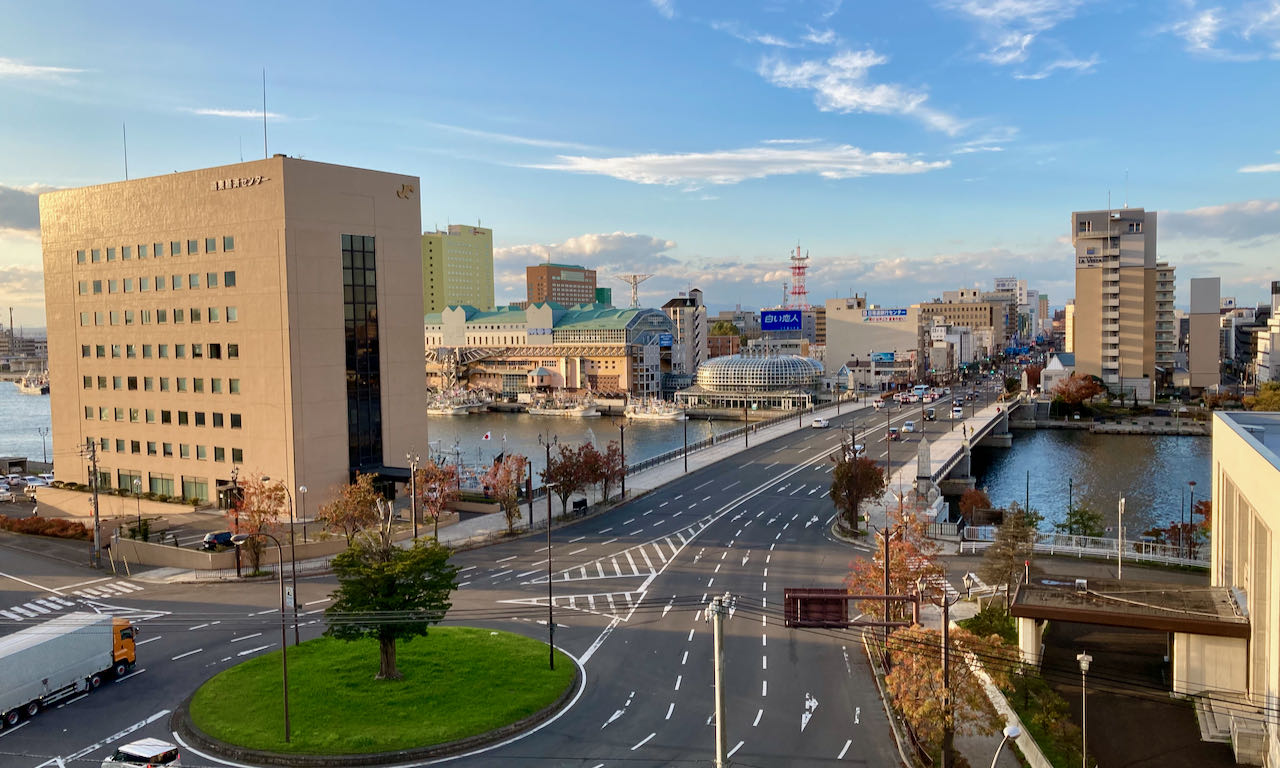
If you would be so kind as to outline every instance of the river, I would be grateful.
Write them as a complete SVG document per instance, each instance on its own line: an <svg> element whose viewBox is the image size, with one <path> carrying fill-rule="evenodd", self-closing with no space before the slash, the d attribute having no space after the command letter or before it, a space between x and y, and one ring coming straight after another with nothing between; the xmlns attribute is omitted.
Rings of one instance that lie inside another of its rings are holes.
<svg viewBox="0 0 1280 768"><path fill-rule="evenodd" d="M40 429L47 431L51 428L50 396L20 394L14 382L0 382L0 456L25 457L33 461L41 461L47 447L47 455L52 459L54 448L51 436L42 439Z"/></svg>
<svg viewBox="0 0 1280 768"><path fill-rule="evenodd" d="M1062 519L1068 504L1069 488L1075 505L1085 504L1102 513L1106 526L1116 526L1117 502L1122 495L1126 498L1125 527L1129 535L1181 520L1182 509L1189 509L1190 481L1196 481L1195 498L1208 498L1211 492L1211 438L1188 436L1098 434L1080 430L1014 430L1012 449L979 448L974 451L973 471L979 487L986 490L995 506L1026 502L1029 475L1030 505L1045 516L1043 531Z"/></svg>

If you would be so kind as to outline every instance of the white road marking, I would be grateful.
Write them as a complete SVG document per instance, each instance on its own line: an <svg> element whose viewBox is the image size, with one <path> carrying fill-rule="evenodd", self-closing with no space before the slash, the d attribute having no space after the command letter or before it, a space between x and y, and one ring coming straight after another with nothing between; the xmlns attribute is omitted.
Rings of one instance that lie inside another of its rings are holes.
<svg viewBox="0 0 1280 768"><path fill-rule="evenodd" d="M262 636L262 632L252 634L233 638L229 642L233 643L248 639L254 638Z"/></svg>
<svg viewBox="0 0 1280 768"><path fill-rule="evenodd" d="M763 713L762 707L758 712L753 722L752 726L757 727L762 717Z"/></svg>
<svg viewBox="0 0 1280 768"><path fill-rule="evenodd" d="M172 661L174 661L202 652L204 648L200 648L194 650L177 655L171 658Z"/></svg>
<svg viewBox="0 0 1280 768"><path fill-rule="evenodd" d="M331 601L332 597L327 597L322 599L310 601L303 603L304 606L308 606L322 603Z"/></svg>
<svg viewBox="0 0 1280 768"><path fill-rule="evenodd" d="M570 552L567 554L570 556L576 555L587 550L587 547L583 547Z"/></svg>
<svg viewBox="0 0 1280 768"><path fill-rule="evenodd" d="M631 747L631 751L635 751L641 747L650 740L656 736L656 732L650 734L635 745Z"/></svg>
<svg viewBox="0 0 1280 768"><path fill-rule="evenodd" d="M70 763L74 764L87 755L107 745L122 739L126 736L145 727L150 724L168 715L170 710L165 709L150 716L146 719L133 724L102 740L67 756L52 759L40 765L41 767L56 764L60 766ZM17 728L6 731L11 732Z"/></svg>
<svg viewBox="0 0 1280 768"><path fill-rule="evenodd" d="M688 651L686 650L683 654L681 665L685 665L687 661L688 655Z"/></svg>
<svg viewBox="0 0 1280 768"><path fill-rule="evenodd" d="M744 741L739 741L733 748L726 753L726 757L731 757L744 745Z"/></svg>
<svg viewBox="0 0 1280 768"><path fill-rule="evenodd" d="M666 715L664 719L670 720L674 709L674 702L670 702Z"/></svg>
<svg viewBox="0 0 1280 768"><path fill-rule="evenodd" d="M734 481L734 482L726 486L722 489L722 491L726 491L734 486L739 484L742 481Z"/></svg>
<svg viewBox="0 0 1280 768"><path fill-rule="evenodd" d="M501 559L495 560L495 563L501 563L516 559L517 559L518 555L513 555Z"/></svg>
<svg viewBox="0 0 1280 768"><path fill-rule="evenodd" d="M0 572L0 577L8 578L35 588L43 592L50 592L57 595L61 595L65 591L71 589L70 587L61 589L57 589L41 585L12 575L4 572Z"/></svg>
<svg viewBox="0 0 1280 768"><path fill-rule="evenodd" d="M682 675L677 675L676 682L675 680L674 690L678 691L680 689L680 685L682 681Z"/></svg>
<svg viewBox="0 0 1280 768"><path fill-rule="evenodd" d="M767 680L762 680L762 691L761 696L763 697L767 696Z"/></svg>
<svg viewBox="0 0 1280 768"><path fill-rule="evenodd" d="M767 670L767 655L763 655L765 656L762 656L762 668L763 670Z"/></svg>
<svg viewBox="0 0 1280 768"><path fill-rule="evenodd" d="M142 640L135 642L135 647L159 640L163 636L154 635Z"/></svg>
<svg viewBox="0 0 1280 768"><path fill-rule="evenodd" d="M257 647L240 652L236 655L240 656L244 656L252 654L272 647L274 643L266 645Z"/></svg>
<svg viewBox="0 0 1280 768"><path fill-rule="evenodd" d="M850 747L852 742L851 739L846 741L837 758L838 760L844 758Z"/></svg>

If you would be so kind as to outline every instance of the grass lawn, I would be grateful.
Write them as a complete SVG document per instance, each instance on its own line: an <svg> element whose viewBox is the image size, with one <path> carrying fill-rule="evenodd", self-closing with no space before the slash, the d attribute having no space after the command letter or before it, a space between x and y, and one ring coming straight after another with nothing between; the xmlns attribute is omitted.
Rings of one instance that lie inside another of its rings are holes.
<svg viewBox="0 0 1280 768"><path fill-rule="evenodd" d="M398 681L375 680L379 662L377 641L370 639L350 642L321 637L289 649L289 695L292 742L283 742L280 654L264 655L217 674L196 692L189 707L193 723L207 734L231 744L271 751L320 754L368 753L427 746L482 733L518 720L547 707L572 684L576 667L568 657L557 651L555 672L549 670L546 644L510 633L463 627L433 627L427 636L398 643L397 666L405 679Z"/></svg>

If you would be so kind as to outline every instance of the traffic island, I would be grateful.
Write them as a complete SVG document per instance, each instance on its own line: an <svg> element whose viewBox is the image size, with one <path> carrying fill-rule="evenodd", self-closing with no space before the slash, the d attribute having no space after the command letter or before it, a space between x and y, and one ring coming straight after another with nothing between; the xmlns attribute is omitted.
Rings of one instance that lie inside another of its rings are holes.
<svg viewBox="0 0 1280 768"><path fill-rule="evenodd" d="M236 762L299 767L381 765L462 753L518 734L552 717L570 702L583 682L576 662L557 650L555 670L549 670L547 644L517 634L470 627L433 627L427 636L398 643L397 661L402 680L375 680L379 665L378 643L372 639L348 642L322 637L288 649L290 741L285 742L280 652L266 654L226 670L205 682L173 715L172 727L191 748Z"/></svg>

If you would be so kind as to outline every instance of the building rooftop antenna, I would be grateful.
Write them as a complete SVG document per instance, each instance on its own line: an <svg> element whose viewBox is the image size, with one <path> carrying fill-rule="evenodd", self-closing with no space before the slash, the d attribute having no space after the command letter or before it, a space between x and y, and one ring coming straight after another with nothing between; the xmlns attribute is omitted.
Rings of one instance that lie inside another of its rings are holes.
<svg viewBox="0 0 1280 768"><path fill-rule="evenodd" d="M631 301L630 308L639 308L638 293L638 285L655 275L649 274L627 274L625 275L618 275L614 277L626 283L631 286Z"/></svg>
<svg viewBox="0 0 1280 768"><path fill-rule="evenodd" d="M789 300L784 296L784 308L806 310L810 309L807 297L806 279L809 257L807 250L801 257L801 249L798 244L790 258L791 264L790 270L792 279Z"/></svg>

